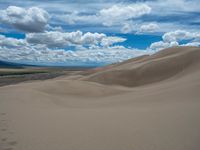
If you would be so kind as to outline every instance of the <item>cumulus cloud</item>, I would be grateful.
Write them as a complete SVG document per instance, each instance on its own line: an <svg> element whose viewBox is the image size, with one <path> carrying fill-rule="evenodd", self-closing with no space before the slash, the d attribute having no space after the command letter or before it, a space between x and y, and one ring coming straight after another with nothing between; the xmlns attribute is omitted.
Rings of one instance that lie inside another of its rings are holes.
<svg viewBox="0 0 200 150"><path fill-rule="evenodd" d="M153 50L157 51L163 49L171 47L178 46L179 45L178 42L173 42L167 43L169 42L158 41L160 42L155 42L150 45L150 49Z"/></svg>
<svg viewBox="0 0 200 150"><path fill-rule="evenodd" d="M144 4L134 4L130 5L115 5L109 8L103 9L99 12L99 16L103 19L102 20L103 25L108 26L112 26L114 24L120 24L124 21L129 20L127 19L137 18L142 16L151 12L151 8L148 5Z"/></svg>
<svg viewBox="0 0 200 150"><path fill-rule="evenodd" d="M173 31L165 33L162 37L163 41L156 42L151 44L150 47L150 49L155 50L160 50L162 49L171 47L176 46L199 46L200 44L200 33L198 32L190 32L182 30L175 30L177 31ZM180 44L179 42L183 41L184 40L188 40L186 44Z"/></svg>
<svg viewBox="0 0 200 150"><path fill-rule="evenodd" d="M161 28L157 25L159 24L153 23L148 23L150 24L145 24L140 27L138 33L149 33L158 31L159 28Z"/></svg>
<svg viewBox="0 0 200 150"><path fill-rule="evenodd" d="M179 41L184 40L188 40L196 38L200 38L200 33L195 33L182 30L175 30L177 31L168 32L163 35L163 37L162 37L165 42Z"/></svg>
<svg viewBox="0 0 200 150"><path fill-rule="evenodd" d="M65 50L61 48L54 50L53 50L45 45L39 44L32 44L28 43L25 39L21 40L16 39L12 38L8 38L4 36L0 36L0 59L9 61L29 63L49 65L80 65L103 64L108 64L121 61L138 56L146 54L149 54L149 51L143 51L135 49L128 49L122 46L97 47L92 49L87 48L83 51L78 49L76 51L66 50ZM122 39L118 39L113 37L109 37L111 38L110 40L108 37L104 37L107 38L111 41L116 41L114 42L122 41ZM84 37L86 38L87 37L88 35Z"/></svg>
<svg viewBox="0 0 200 150"><path fill-rule="evenodd" d="M26 41L32 44L39 44L46 45L47 47L63 48L67 46L99 46L108 47L114 44L115 43L117 43L125 41L126 39L118 37L109 37L104 34L100 33L94 33L88 32L84 34L84 33L80 31L72 32L65 32L53 31L49 31L51 32L39 33L30 33L26 35Z"/></svg>
<svg viewBox="0 0 200 150"><path fill-rule="evenodd" d="M3 10L0 11L0 22L12 26L17 29L26 32L42 32L45 28L45 27L48 23L50 16L46 11L40 8L36 7L32 7L27 9L20 7L13 6L9 6L7 9Z"/></svg>
<svg viewBox="0 0 200 150"><path fill-rule="evenodd" d="M100 10L93 14L86 14L84 15L77 11L72 12L67 14L58 16L58 14L56 17L65 22L69 24L81 23L86 24L101 24L104 26L109 26L107 27L119 25L121 26L126 22L132 19L138 18L144 16L142 15L149 14L151 11L151 7L146 4L142 3L135 3L133 4L126 5L124 4L120 4L111 6L106 8L100 9Z"/></svg>

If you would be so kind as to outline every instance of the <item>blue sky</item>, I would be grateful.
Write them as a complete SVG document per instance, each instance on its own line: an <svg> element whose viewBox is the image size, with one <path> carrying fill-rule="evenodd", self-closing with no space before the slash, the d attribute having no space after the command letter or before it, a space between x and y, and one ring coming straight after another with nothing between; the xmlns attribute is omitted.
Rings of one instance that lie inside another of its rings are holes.
<svg viewBox="0 0 200 150"><path fill-rule="evenodd" d="M74 66L79 65L88 66L103 65L121 61L142 55L154 53L164 48L175 46L200 46L200 13L199 0L112 0L108 1L104 0L28 0L0 0L0 60L22 63L48 65L57 65Z"/></svg>

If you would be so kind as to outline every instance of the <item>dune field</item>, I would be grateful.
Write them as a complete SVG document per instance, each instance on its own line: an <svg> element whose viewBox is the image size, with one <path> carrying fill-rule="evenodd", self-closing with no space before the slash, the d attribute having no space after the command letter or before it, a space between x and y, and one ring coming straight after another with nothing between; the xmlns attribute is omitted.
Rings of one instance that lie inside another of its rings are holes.
<svg viewBox="0 0 200 150"><path fill-rule="evenodd" d="M57 77L53 79L22 82L17 84L4 86L0 87L0 150L200 150L200 48L196 47L175 47L166 49L149 56L143 56L131 59L121 63L113 64L108 66L74 73Z"/></svg>

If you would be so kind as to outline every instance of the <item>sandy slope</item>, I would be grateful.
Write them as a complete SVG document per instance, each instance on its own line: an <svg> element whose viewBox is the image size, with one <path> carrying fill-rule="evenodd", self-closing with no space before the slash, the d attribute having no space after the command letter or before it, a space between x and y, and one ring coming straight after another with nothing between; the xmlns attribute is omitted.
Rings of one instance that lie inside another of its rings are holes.
<svg viewBox="0 0 200 150"><path fill-rule="evenodd" d="M129 60L126 62L91 71L89 76L81 77L79 75L29 83L24 83L0 88L0 150L196 150L200 149L200 60L200 48L187 47L185 48L175 48L162 51L152 56L147 56ZM118 85L135 86L130 88ZM98 81L100 83L88 82L89 81Z"/></svg>
<svg viewBox="0 0 200 150"><path fill-rule="evenodd" d="M169 49L159 52L156 54L149 57L142 57L134 59L129 60L126 62L121 63L116 65L111 68L107 69L107 68L101 70L85 78L85 80L99 82L99 83L108 84L122 85L129 86L138 86L156 82L169 78L183 71L187 71L191 69L192 67L196 69L196 68L200 67L200 49L195 47L183 47L181 48L173 48Z"/></svg>

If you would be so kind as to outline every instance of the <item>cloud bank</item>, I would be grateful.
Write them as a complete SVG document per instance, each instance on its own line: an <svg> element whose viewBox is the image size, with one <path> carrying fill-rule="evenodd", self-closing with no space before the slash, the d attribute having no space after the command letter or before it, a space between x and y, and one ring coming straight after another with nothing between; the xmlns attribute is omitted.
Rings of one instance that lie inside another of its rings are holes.
<svg viewBox="0 0 200 150"><path fill-rule="evenodd" d="M90 49L87 48L83 49L78 49L74 51L70 50L66 50L61 48L54 50L53 50L47 46L50 46L45 43L35 44L31 43L25 39L23 41L22 39L8 38L4 36L0 36L0 41L1 39L0 46L0 59L3 60L9 61L29 63L49 65L69 65L67 66L74 65L92 65L109 64L111 63L118 62L138 56L146 54L149 54L149 52L135 49L128 49L122 46L112 46L106 42L106 47L97 47ZM107 37L104 39L110 39L107 41L111 41L118 42L122 40L120 39L119 39L111 37Z"/></svg>

